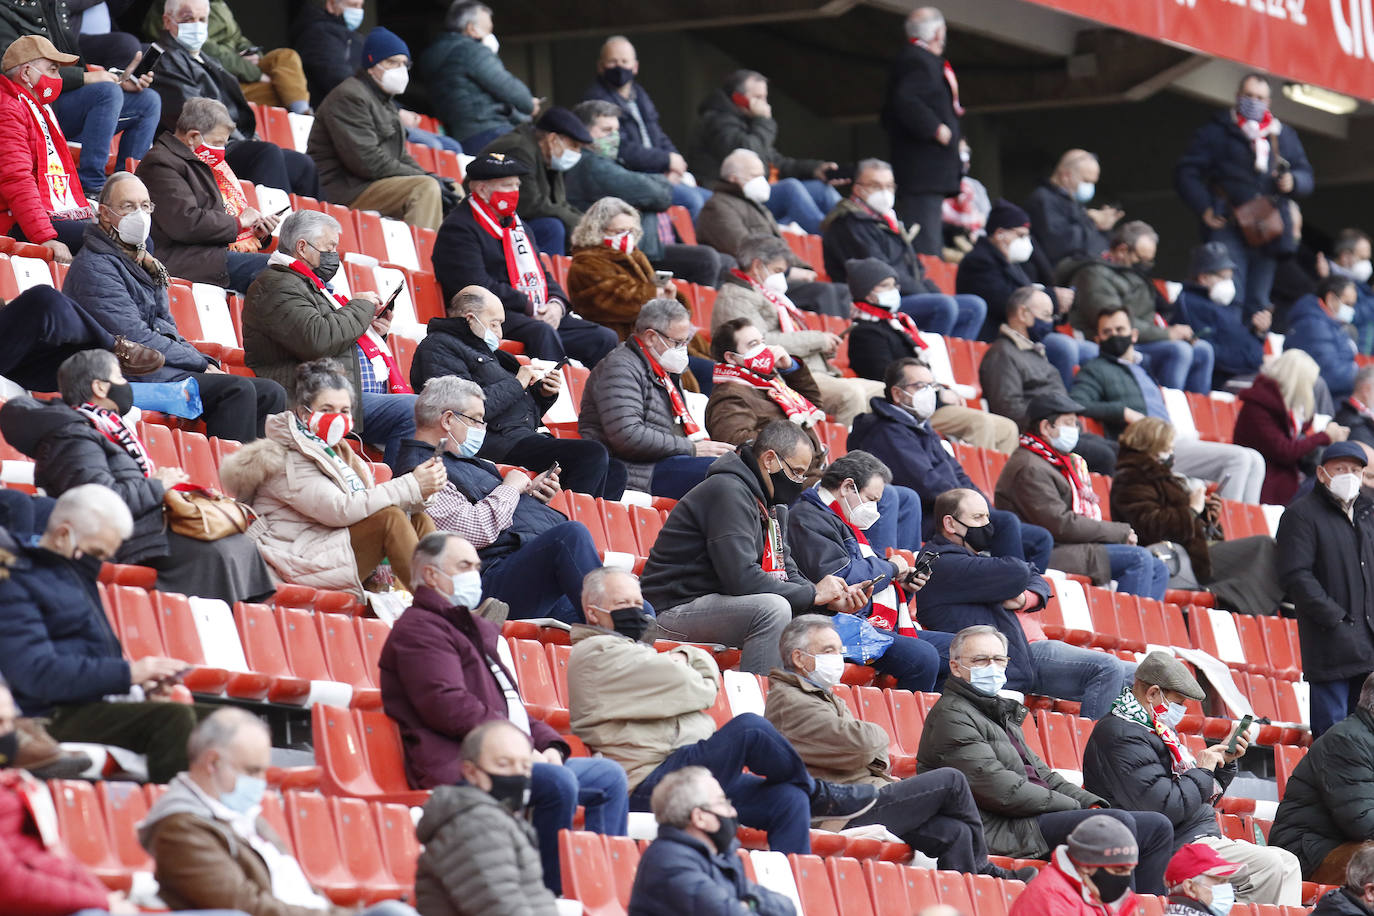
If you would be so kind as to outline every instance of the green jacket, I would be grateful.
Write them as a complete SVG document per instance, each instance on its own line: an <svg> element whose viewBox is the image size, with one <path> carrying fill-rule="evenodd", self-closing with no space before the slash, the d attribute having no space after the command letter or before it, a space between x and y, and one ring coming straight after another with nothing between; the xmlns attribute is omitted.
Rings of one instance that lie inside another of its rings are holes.
<svg viewBox="0 0 1374 916"><path fill-rule="evenodd" d="M207 40L201 52L212 58L241 83L257 83L263 74L260 68L240 55L242 51L254 46L254 42L243 34L226 0L211 0L210 4ZM163 28L162 21L163 3L154 2L143 22L144 39L150 41L157 41Z"/></svg>
<svg viewBox="0 0 1374 916"><path fill-rule="evenodd" d="M490 143L482 153L492 152L505 154L522 162L531 170L531 174L522 178L517 213L525 221L543 217L553 217L561 219L570 235L583 214L570 203L565 187L563 173L549 168L536 141L534 125L526 124L512 130Z"/></svg>
<svg viewBox="0 0 1374 916"><path fill-rule="evenodd" d="M406 133L392 100L365 71L360 71L333 89L319 105L309 137L306 153L317 165L324 197L334 203L347 205L360 196L372 182L391 177L428 175L406 150Z"/></svg>
<svg viewBox="0 0 1374 916"><path fill-rule="evenodd" d="M1128 367L1115 360L1100 356L1085 362L1080 366L1069 394L1072 399L1084 407L1082 414L1102 422L1109 437L1115 441L1125 428L1124 412L1128 407L1142 414L1146 413L1146 402L1135 377Z"/></svg>
<svg viewBox="0 0 1374 916"><path fill-rule="evenodd" d="M1074 304L1069 317L1072 325L1089 337L1095 337L1098 314L1107 307L1125 307L1130 314L1132 324L1139 332L1139 343L1149 343L1168 339L1168 331L1155 323L1158 298L1152 281L1133 268L1123 267L1102 259L1092 259L1071 265L1063 272L1070 277L1069 285L1076 287Z"/></svg>
<svg viewBox="0 0 1374 916"><path fill-rule="evenodd" d="M983 821L989 854L1026 858L1046 858L1050 851L1035 818L1048 812L1078 810L1096 805L1110 807L1105 800L1064 780L1027 747L1021 725L1029 711L1014 700L980 694L967 681L948 677L943 694L927 714L917 754L918 774L946 766L959 769L966 776ZM1033 782L1027 777L1026 761L1032 766L1043 786ZM1025 750L1025 763L1012 742L1012 735Z"/></svg>

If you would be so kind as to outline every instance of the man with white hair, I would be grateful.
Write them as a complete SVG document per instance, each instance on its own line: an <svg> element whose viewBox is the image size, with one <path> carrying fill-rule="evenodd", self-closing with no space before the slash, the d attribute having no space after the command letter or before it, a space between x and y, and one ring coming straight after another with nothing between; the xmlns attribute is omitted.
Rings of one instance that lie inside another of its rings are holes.
<svg viewBox="0 0 1374 916"><path fill-rule="evenodd" d="M126 661L117 637L102 608L97 586L100 567L132 532L133 522L129 509L114 491L94 483L68 489L56 502L42 537L33 545L21 545L5 580L0 581L0 668L24 716L51 718L50 732L56 740L108 744L147 755L148 775L152 782L166 782L186 765L186 740L197 719L191 706L165 702L188 666L181 660L152 656Z"/></svg>

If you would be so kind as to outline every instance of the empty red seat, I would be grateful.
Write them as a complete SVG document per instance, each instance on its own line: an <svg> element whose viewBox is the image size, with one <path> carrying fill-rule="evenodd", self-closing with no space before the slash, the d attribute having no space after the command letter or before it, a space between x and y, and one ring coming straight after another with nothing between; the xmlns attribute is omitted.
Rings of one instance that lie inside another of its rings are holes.
<svg viewBox="0 0 1374 916"><path fill-rule="evenodd" d="M361 740L367 767L381 794L381 800L413 805L423 804L428 798L429 792L422 790L413 790L409 786L405 772L403 751L400 733L396 723L381 711L355 710L353 716L355 731Z"/></svg>
<svg viewBox="0 0 1374 916"><path fill-rule="evenodd" d="M858 860L843 856L825 857L824 863L841 916L878 916L874 908L864 876L862 865Z"/></svg>
<svg viewBox="0 0 1374 916"><path fill-rule="evenodd" d="M292 672L297 676L311 681L330 682L335 680L330 672L311 612L293 608L278 608L276 614L286 658Z"/></svg>
<svg viewBox="0 0 1374 916"><path fill-rule="evenodd" d="M591 916L624 916L625 909L621 904L612 879L611 868L600 834L581 831L562 830L559 834L560 864L564 894L582 903L584 914Z"/></svg>
<svg viewBox="0 0 1374 916"><path fill-rule="evenodd" d="M318 792L294 790L284 793L285 816L294 840L296 858L309 882L338 906L351 906L364 900L364 891L357 880L347 869L338 845L336 830L326 798Z"/></svg>
<svg viewBox="0 0 1374 916"><path fill-rule="evenodd" d="M72 780L51 780L48 785L56 811L59 833L73 857L92 872L111 889L128 890L132 883L131 871L124 866L115 855L109 839L109 832L94 787L91 783Z"/></svg>
<svg viewBox="0 0 1374 916"><path fill-rule="evenodd" d="M788 859L791 866L803 912L810 916L839 916L839 911L828 873L821 858L813 854L789 854Z"/></svg>
<svg viewBox="0 0 1374 916"><path fill-rule="evenodd" d="M618 901L623 908L628 908L634 880L641 855L636 841L629 837L605 835L603 839Z"/></svg>
<svg viewBox="0 0 1374 916"><path fill-rule="evenodd" d="M913 908L907 894L907 890L901 866L890 862L866 861L861 864L866 883L873 912L882 916L899 913L904 914L913 913Z"/></svg>
<svg viewBox="0 0 1374 916"><path fill-rule="evenodd" d="M934 872L925 868L909 866L902 866L902 874L906 887L909 904L912 909L906 912L918 912L927 907L940 902L934 879Z"/></svg>
<svg viewBox="0 0 1374 916"><path fill-rule="evenodd" d="M607 534L608 546L610 550L637 556L641 555L635 532L635 528L628 509L623 503L597 500L601 511L601 519Z"/></svg>
<svg viewBox="0 0 1374 916"><path fill-rule="evenodd" d="M207 666L203 646L189 601L186 596L174 593L154 591L151 595L161 628L164 644L169 655L195 667L185 675L183 683L194 692L217 693L224 692L238 699L261 700L267 697L272 684L272 677L268 674L231 671L221 668Z"/></svg>
<svg viewBox="0 0 1374 916"><path fill-rule="evenodd" d="M379 837L383 858L392 877L403 887L413 887L414 883L419 847L409 806L403 804L373 801L370 805Z"/></svg>
<svg viewBox="0 0 1374 916"><path fill-rule="evenodd" d="M936 890L939 895L941 903L949 905L962 912L971 914L977 912L982 916L981 911L976 909L972 892L964 874L954 871L940 870L935 873Z"/></svg>
<svg viewBox="0 0 1374 916"><path fill-rule="evenodd" d="M96 792L101 804L108 829L111 847L119 864L127 871L153 871L152 859L138 842L136 827L146 816L149 804L138 783L115 781L102 781L95 784Z"/></svg>
<svg viewBox="0 0 1374 916"><path fill-rule="evenodd" d="M364 799L332 796L329 801L342 863L363 890L365 901L369 903L384 899L398 899L410 893L414 883L405 886L395 878L384 861L381 843L372 811Z"/></svg>
<svg viewBox="0 0 1374 916"><path fill-rule="evenodd" d="M663 519L659 512L651 507L637 506L630 506L629 510L632 522L635 527L639 556L648 556L663 524Z"/></svg>
<svg viewBox="0 0 1374 916"><path fill-rule="evenodd" d="M571 646L547 643L544 647L559 700L562 706L570 709L570 698L568 688L568 666L571 654Z"/></svg>
<svg viewBox="0 0 1374 916"><path fill-rule="evenodd" d="M890 736L889 753L890 768L893 774L901 778L914 774L916 765L914 748L904 747L897 738L897 731L893 723L889 706L882 690L876 687L856 687L854 691L860 710L860 719L879 725Z"/></svg>
<svg viewBox="0 0 1374 916"><path fill-rule="evenodd" d="M255 672L268 675L273 679L266 696L271 702L287 704L305 703L312 689L309 679L296 676L288 662L273 610L266 605L238 602L234 609L236 625L249 667Z"/></svg>
<svg viewBox="0 0 1374 916"><path fill-rule="evenodd" d="M317 703L312 709L312 729L316 762L322 767L321 784L329 793L383 800L384 793L370 772L363 748L363 741L355 721L348 710Z"/></svg>
<svg viewBox="0 0 1374 916"><path fill-rule="evenodd" d="M510 642L519 692L530 715L546 722L559 731L566 731L569 726L568 710L560 701L542 644L535 640L515 639Z"/></svg>
<svg viewBox="0 0 1374 916"><path fill-rule="evenodd" d="M351 618L338 614L316 613L315 622L333 680L348 684L353 688L352 706L359 708L381 708L381 693L375 682L373 672L363 655Z"/></svg>
<svg viewBox="0 0 1374 916"><path fill-rule="evenodd" d="M137 433L149 458L156 468L170 467L172 468L181 467L180 457L174 436L174 430L158 424L139 422Z"/></svg>

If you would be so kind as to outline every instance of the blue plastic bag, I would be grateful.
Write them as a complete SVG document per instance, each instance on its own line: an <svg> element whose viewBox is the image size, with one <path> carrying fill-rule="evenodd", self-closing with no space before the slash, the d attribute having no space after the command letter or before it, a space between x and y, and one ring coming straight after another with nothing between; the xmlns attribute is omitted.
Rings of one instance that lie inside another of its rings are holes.
<svg viewBox="0 0 1374 916"><path fill-rule="evenodd" d="M838 613L832 618L834 627L844 644L844 654L847 659L859 664L866 664L882 656L895 639L893 634L876 628L865 618L852 614Z"/></svg>
<svg viewBox="0 0 1374 916"><path fill-rule="evenodd" d="M201 416L203 409L197 380L191 376L184 380L175 382L153 383L134 382L130 384L133 391L134 405L143 410L151 410L193 420Z"/></svg>

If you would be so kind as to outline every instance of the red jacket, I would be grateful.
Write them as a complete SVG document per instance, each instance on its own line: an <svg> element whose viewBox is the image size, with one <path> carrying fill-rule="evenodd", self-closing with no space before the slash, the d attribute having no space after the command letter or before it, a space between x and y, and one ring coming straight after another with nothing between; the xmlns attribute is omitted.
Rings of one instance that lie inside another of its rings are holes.
<svg viewBox="0 0 1374 916"><path fill-rule="evenodd" d="M4 912L18 916L63 916L85 908L107 909L108 890L79 863L51 852L45 847L18 787L21 776L14 770L0 771L0 898Z"/></svg>
<svg viewBox="0 0 1374 916"><path fill-rule="evenodd" d="M42 243L57 237L38 185L40 165L46 163L46 146L43 135L25 103L16 96L24 90L11 79L0 76L0 234L7 234L17 222L29 242ZM58 128L53 140L73 184L75 196L81 201L84 197L65 139Z"/></svg>
<svg viewBox="0 0 1374 916"><path fill-rule="evenodd" d="M1253 386L1238 394L1242 404L1232 437L1235 444L1255 449L1265 458L1266 472L1261 494L1261 502L1266 504L1287 505L1296 493L1303 479L1298 462L1316 449L1331 444L1330 438L1325 432L1298 436L1294 433L1289 413L1276 382L1262 374L1256 376ZM1304 426L1304 431L1310 431L1310 418Z"/></svg>
<svg viewBox="0 0 1374 916"><path fill-rule="evenodd" d="M1129 889L1115 904L1094 903L1084 899L1083 884L1067 858L1067 847L1061 846L1055 850L1049 862L1015 900L1009 912L1009 916L1132 916L1140 910L1139 898Z"/></svg>

